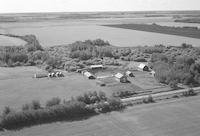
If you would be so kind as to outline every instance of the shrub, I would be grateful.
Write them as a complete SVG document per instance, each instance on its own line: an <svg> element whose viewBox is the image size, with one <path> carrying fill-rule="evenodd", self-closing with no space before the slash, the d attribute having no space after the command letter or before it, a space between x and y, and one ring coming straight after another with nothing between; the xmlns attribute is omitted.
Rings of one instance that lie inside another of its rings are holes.
<svg viewBox="0 0 200 136"><path fill-rule="evenodd" d="M42 109L32 110L28 110L19 112L11 113L5 116L3 116L0 122L0 125L2 128L11 129L27 126L35 124L38 124L48 122L63 120L70 120L74 118L77 118L84 117L87 115L94 113L94 112L95 111L88 108L87 109L85 104L81 102L74 101L63 105L57 105L55 106Z"/></svg>
<svg viewBox="0 0 200 136"><path fill-rule="evenodd" d="M185 97L190 96L194 96L198 94L191 88L192 89L190 89L187 91L183 92L183 96L187 96Z"/></svg>
<svg viewBox="0 0 200 136"><path fill-rule="evenodd" d="M25 104L22 106L22 110L24 111L29 110L36 110L41 108L41 105L39 101L37 100L33 100L31 103Z"/></svg>
<svg viewBox="0 0 200 136"><path fill-rule="evenodd" d="M5 107L4 108L2 114L2 116L5 116L12 112L11 108L7 106Z"/></svg>
<svg viewBox="0 0 200 136"><path fill-rule="evenodd" d="M151 103L155 102L152 96L150 95L142 101L145 103Z"/></svg>
<svg viewBox="0 0 200 136"><path fill-rule="evenodd" d="M61 101L62 100L58 97L55 97L50 100L46 102L46 107L51 107L52 106L59 105Z"/></svg>

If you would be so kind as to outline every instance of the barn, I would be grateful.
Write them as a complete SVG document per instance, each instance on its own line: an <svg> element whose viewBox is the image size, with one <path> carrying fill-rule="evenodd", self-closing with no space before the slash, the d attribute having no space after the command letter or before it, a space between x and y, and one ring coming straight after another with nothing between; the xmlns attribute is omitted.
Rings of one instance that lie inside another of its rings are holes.
<svg viewBox="0 0 200 136"><path fill-rule="evenodd" d="M133 73L130 71L126 71L125 75L126 73L126 76L132 77L135 77Z"/></svg>
<svg viewBox="0 0 200 136"><path fill-rule="evenodd" d="M89 79L95 79L95 76L89 72L87 71L83 73L85 74L84 75Z"/></svg>
<svg viewBox="0 0 200 136"><path fill-rule="evenodd" d="M138 66L138 67L139 70L144 71L149 71L149 67L146 65L142 63Z"/></svg>
<svg viewBox="0 0 200 136"><path fill-rule="evenodd" d="M128 81L127 78L127 76L120 73L117 73L115 76L116 80L120 82L125 83Z"/></svg>

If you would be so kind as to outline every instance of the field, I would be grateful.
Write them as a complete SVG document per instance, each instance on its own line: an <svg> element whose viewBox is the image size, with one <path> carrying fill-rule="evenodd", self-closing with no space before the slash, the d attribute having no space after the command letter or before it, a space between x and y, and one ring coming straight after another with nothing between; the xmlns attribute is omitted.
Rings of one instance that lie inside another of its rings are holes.
<svg viewBox="0 0 200 136"><path fill-rule="evenodd" d="M186 43L195 45L199 45L200 41L199 39L190 38L186 37L171 35L162 34L142 31L130 30L119 28L114 28L102 26L101 25L117 24L132 23L143 23L166 22L174 22L170 17L143 17L141 18L124 18L102 19L96 19L74 20L51 21L37 22L28 22L4 23L0 23L0 31L4 31L6 33L16 34L20 35L31 34L35 34L39 40L42 45L46 47L57 45L69 44L79 40L95 39L100 38L108 41L112 44L116 46L124 47L131 46L133 47L141 45L153 45L157 44L172 45L178 46L182 44L182 43Z"/></svg>
<svg viewBox="0 0 200 136"><path fill-rule="evenodd" d="M175 22L157 22L155 23L162 26L166 26L177 27L196 27L200 28L200 24L196 23L189 23Z"/></svg>
<svg viewBox="0 0 200 136"><path fill-rule="evenodd" d="M189 28L182 27L184 28L177 27L161 26L154 24L149 25L151 24L119 24L115 25L105 25L108 26L112 27L121 28L135 30L149 32L159 33L164 34L175 35L194 38L200 39L200 30L195 28L191 28L187 27Z"/></svg>
<svg viewBox="0 0 200 136"><path fill-rule="evenodd" d="M133 136L199 136L200 134L199 128L200 122L199 117L200 107L199 103L200 101L199 96L194 96L196 97L184 98L173 100L165 101L157 103L145 105L140 105L128 108L122 112L111 112L113 113L99 115L86 120L70 122L60 122L25 128L21 130L13 131L9 131L0 133L3 136L39 136L86 136Z"/></svg>
<svg viewBox="0 0 200 136"><path fill-rule="evenodd" d="M16 38L9 37L1 35L0 36L0 46L15 46L13 45L18 46L22 45L20 46L22 46L26 44L26 42L20 39Z"/></svg>
<svg viewBox="0 0 200 136"><path fill-rule="evenodd" d="M80 74L72 73L66 73L66 75L64 78L56 79L47 79L49 78L38 79L32 78L35 72L36 73L47 73L43 71L42 70L35 67L19 67L17 68L0 68L0 109L1 109L5 106L10 106L17 109L17 108L21 108L22 105L33 100L38 100L43 104L48 100L52 98L53 97L59 97L63 99L69 99L73 96L81 95L85 92L92 91L104 91L109 93L106 88L100 88L102 87L96 85L96 82L92 80L88 80L87 78Z"/></svg>

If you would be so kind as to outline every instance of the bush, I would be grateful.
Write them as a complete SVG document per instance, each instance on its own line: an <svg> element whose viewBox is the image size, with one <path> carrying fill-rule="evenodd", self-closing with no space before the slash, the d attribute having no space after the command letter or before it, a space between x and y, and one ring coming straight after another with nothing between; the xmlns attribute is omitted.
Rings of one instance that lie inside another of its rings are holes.
<svg viewBox="0 0 200 136"><path fill-rule="evenodd" d="M41 108L41 105L39 101L35 100L34 99L31 103L25 104L22 106L22 110L24 111L29 110L36 110Z"/></svg>
<svg viewBox="0 0 200 136"><path fill-rule="evenodd" d="M2 114L2 116L5 116L12 112L11 108L7 106L5 107L4 108Z"/></svg>
<svg viewBox="0 0 200 136"><path fill-rule="evenodd" d="M187 91L183 92L183 96L187 96L185 97L190 96L194 96L198 94L191 88L192 89L190 89Z"/></svg>
<svg viewBox="0 0 200 136"><path fill-rule="evenodd" d="M70 120L74 118L77 118L84 117L87 115L94 113L94 111L88 108L87 109L85 104L81 102L74 101L63 105L58 105L51 107L42 109L34 110L28 110L19 112L11 113L5 116L3 116L0 122L0 126L3 128L10 129L18 128L26 126L48 122L63 120Z"/></svg>
<svg viewBox="0 0 200 136"><path fill-rule="evenodd" d="M155 102L152 96L150 95L149 94L148 98L144 99L143 102L146 103L151 103Z"/></svg>
<svg viewBox="0 0 200 136"><path fill-rule="evenodd" d="M52 106L59 105L61 101L62 100L58 97L55 97L50 100L46 102L46 107L51 107Z"/></svg>

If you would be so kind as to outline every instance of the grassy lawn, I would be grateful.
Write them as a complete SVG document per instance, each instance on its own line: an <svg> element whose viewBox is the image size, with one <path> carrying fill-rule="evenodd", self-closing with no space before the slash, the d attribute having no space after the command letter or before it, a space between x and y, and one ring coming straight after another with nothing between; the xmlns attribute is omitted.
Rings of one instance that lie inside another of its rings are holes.
<svg viewBox="0 0 200 136"><path fill-rule="evenodd" d="M200 108L200 96L193 97L185 98L170 100L152 104L133 106L135 107L130 107L122 112L114 112L107 114L100 114L102 115L92 117L86 120L70 122L60 122L30 127L31 128L25 128L21 130L15 131L0 132L1 135L6 136L56 136L104 136L164 136L199 136L200 132L199 128L200 122L199 118Z"/></svg>
<svg viewBox="0 0 200 136"><path fill-rule="evenodd" d="M48 100L52 98L53 97L59 97L63 99L69 99L73 96L75 96L85 93L83 92L94 91L103 91L110 92L105 88L103 88L97 85L95 80L88 80L87 78L80 74L72 73L66 73L64 78L60 78L50 79L46 78L38 79L32 78L34 73L45 73L42 70L34 67L18 67L16 68L0 68L0 109L1 109L5 106L10 106L14 108L18 108L22 106L24 104L33 100L38 100L43 104Z"/></svg>

